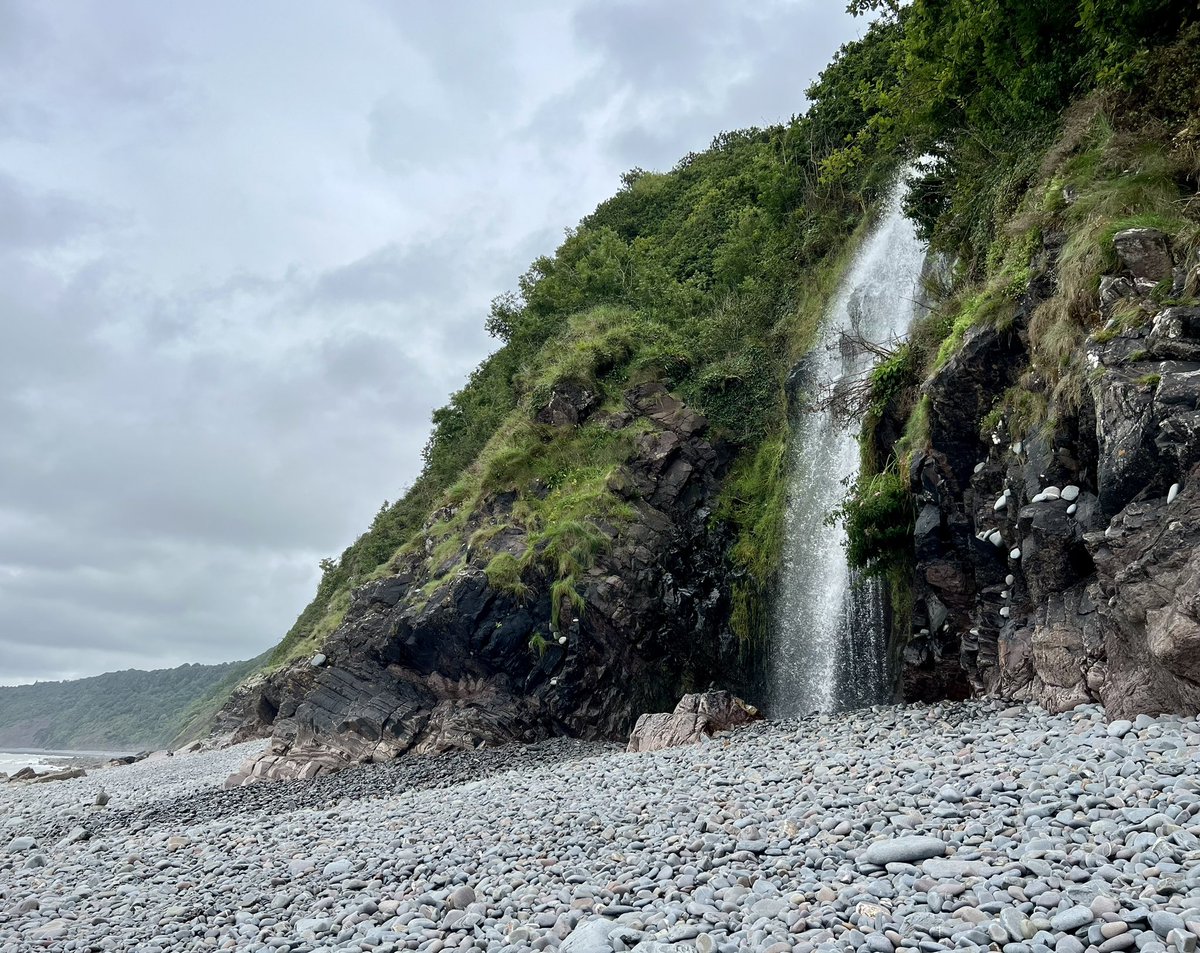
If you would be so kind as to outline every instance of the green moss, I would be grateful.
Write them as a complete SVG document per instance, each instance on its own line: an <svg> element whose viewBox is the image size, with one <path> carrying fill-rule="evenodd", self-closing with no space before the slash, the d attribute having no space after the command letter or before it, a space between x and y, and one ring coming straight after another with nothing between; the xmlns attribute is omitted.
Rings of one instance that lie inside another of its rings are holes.
<svg viewBox="0 0 1200 953"><path fill-rule="evenodd" d="M578 592L575 575L571 574L555 581L551 588L551 625L553 633L561 631L561 613L564 600L570 604L576 613L582 613L586 605L582 595Z"/></svg>
<svg viewBox="0 0 1200 953"><path fill-rule="evenodd" d="M523 581L521 577L522 568L520 562L511 553L501 552L492 557L486 565L485 570L489 585L496 590L510 593L522 599L527 593L529 588Z"/></svg>
<svg viewBox="0 0 1200 953"><path fill-rule="evenodd" d="M895 455L902 472L907 472L908 462L914 453L927 448L930 442L930 433L931 401L928 395L923 395L916 403L905 424L904 432L895 447Z"/></svg>
<svg viewBox="0 0 1200 953"><path fill-rule="evenodd" d="M1157 373L1150 373L1136 378L1134 382L1137 386L1155 389L1161 384L1161 375Z"/></svg>
<svg viewBox="0 0 1200 953"><path fill-rule="evenodd" d="M839 509L831 518L844 523L847 539L847 559L852 566L871 574L884 574L898 567L907 566L911 560L914 519L914 505L905 475L896 467L873 475L861 474Z"/></svg>
<svg viewBox="0 0 1200 953"><path fill-rule="evenodd" d="M1007 389L997 401L995 405L983 419L980 425L980 438L986 443L990 443L992 434L1003 429L1010 440L1022 440L1044 424L1047 418L1048 402L1045 395L1033 389L1026 383Z"/></svg>

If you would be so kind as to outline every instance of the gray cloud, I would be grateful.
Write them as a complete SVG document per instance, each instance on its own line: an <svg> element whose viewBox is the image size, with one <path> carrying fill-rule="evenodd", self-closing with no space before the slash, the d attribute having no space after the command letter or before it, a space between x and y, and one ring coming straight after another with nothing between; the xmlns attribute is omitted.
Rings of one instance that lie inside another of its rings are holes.
<svg viewBox="0 0 1200 953"><path fill-rule="evenodd" d="M0 14L0 683L253 656L278 640L314 591L319 558L339 552L416 475L430 417L493 345L482 331L490 300L610 192L628 166L663 167L723 129L783 119L802 107L802 89L856 25L813 1L757 5L539 0L520 8L480 2L447 14L444 4L351 0L337 10L276 0L185 5L77 0L50 8L33 0L9 0Z"/></svg>

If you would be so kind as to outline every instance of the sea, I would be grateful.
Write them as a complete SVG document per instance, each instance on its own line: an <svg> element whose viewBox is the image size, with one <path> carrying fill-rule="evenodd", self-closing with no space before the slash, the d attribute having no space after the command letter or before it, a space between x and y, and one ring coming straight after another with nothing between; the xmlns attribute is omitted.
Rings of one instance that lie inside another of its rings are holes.
<svg viewBox="0 0 1200 953"><path fill-rule="evenodd" d="M72 751L29 749L15 752L0 751L0 773L11 775L28 766L39 772L67 768L81 759L91 763L99 763L111 758L126 754L126 752L88 751Z"/></svg>

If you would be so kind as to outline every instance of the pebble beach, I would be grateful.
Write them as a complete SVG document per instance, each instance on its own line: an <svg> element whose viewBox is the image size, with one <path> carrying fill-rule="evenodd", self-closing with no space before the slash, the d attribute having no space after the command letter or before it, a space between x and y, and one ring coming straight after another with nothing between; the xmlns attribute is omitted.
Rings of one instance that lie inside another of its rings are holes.
<svg viewBox="0 0 1200 953"><path fill-rule="evenodd" d="M224 791L220 785L262 742L92 772L85 778L47 785L0 785L0 951L77 951L506 951L683 953L985 950L1003 953L1195 953L1200 933L1200 726L1194 718L1166 717L1107 722L1095 705L1059 715L998 701L877 708L753 726L701 744L647 754L626 754L609 746L566 741L365 766L313 781L277 782Z"/></svg>

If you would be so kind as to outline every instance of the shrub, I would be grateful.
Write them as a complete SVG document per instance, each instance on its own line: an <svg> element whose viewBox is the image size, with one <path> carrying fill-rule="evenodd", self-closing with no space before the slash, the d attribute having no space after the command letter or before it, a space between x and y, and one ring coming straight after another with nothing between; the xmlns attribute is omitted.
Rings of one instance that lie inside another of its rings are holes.
<svg viewBox="0 0 1200 953"><path fill-rule="evenodd" d="M874 475L862 474L852 487L840 508L831 515L831 520L841 520L845 526L848 562L854 567L871 574L884 574L898 566L906 565L911 558L914 521L913 501L906 480L896 467Z"/></svg>

